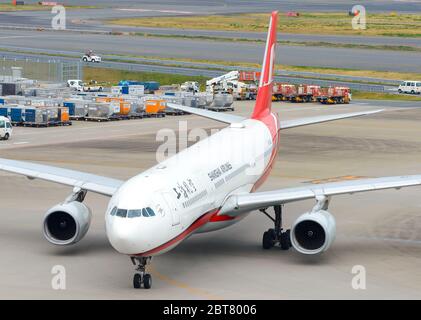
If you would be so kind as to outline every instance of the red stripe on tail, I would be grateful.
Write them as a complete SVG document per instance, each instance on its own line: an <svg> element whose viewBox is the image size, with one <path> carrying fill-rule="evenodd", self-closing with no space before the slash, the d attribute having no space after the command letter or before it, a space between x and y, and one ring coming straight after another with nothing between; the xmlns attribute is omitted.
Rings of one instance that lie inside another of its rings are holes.
<svg viewBox="0 0 421 320"><path fill-rule="evenodd" d="M259 86L258 93L254 110L251 119L261 119L266 116L271 112L271 108L273 89L273 71L275 59L275 48L277 40L277 27L278 11L273 11L271 17L269 25L267 40L265 52L262 69Z"/></svg>

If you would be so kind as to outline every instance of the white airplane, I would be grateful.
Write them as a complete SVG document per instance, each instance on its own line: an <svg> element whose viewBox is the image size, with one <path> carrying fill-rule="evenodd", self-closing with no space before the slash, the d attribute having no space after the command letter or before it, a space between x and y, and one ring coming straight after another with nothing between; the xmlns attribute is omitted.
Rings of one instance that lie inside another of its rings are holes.
<svg viewBox="0 0 421 320"><path fill-rule="evenodd" d="M87 191L111 197L105 216L107 236L112 246L119 252L128 256L137 267L133 282L134 288L151 288L152 278L146 271L146 266L151 258L171 250L192 234L225 228L239 221L250 213L260 210L273 220L274 227L263 233L263 248L268 249L277 244L286 250L292 246L299 252L305 254L318 254L328 249L335 238L335 220L327 210L331 196L384 189L421 185L421 175L365 179L275 190L266 192L256 192L269 175L278 151L280 132L289 128L371 114L382 110L315 117L295 120L280 121L277 115L271 112L271 102L276 38L277 12L272 12L257 99L253 114L247 119L236 115L224 114L172 104L170 107L226 123L227 127L125 182L109 178L76 171L19 161L0 159L1 170L71 186L74 190L64 201L47 211L43 223L44 234L47 240L56 245L71 245L81 240L89 229L92 211L83 203ZM315 199L316 205L298 218L289 231L282 228L282 204L306 199ZM275 212L274 219L265 211L272 206Z"/></svg>

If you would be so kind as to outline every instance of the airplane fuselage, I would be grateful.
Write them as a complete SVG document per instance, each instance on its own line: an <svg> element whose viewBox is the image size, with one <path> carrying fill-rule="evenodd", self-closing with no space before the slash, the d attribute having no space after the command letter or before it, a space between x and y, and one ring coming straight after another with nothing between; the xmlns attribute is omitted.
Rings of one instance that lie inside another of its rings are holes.
<svg viewBox="0 0 421 320"><path fill-rule="evenodd" d="M113 247L121 253L133 256L153 256L169 251L193 233L207 232L227 227L241 220L245 215L234 218L220 211L225 199L232 193L252 192L258 188L267 177L277 153L278 138L278 117L271 113L262 120L249 119L229 126L132 178L122 185L110 200L105 218L107 235Z"/></svg>

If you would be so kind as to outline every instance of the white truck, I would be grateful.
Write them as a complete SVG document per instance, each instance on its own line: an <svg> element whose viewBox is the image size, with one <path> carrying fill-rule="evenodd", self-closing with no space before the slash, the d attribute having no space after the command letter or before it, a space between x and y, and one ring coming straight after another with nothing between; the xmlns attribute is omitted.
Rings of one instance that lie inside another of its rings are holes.
<svg viewBox="0 0 421 320"><path fill-rule="evenodd" d="M239 81L240 75L240 71L231 71L231 72L207 81L206 84L206 89L208 93L213 93L213 94L226 92L231 93L236 100L248 100L255 99L257 92L257 86L254 84L249 84Z"/></svg>
<svg viewBox="0 0 421 320"><path fill-rule="evenodd" d="M103 87L102 86L98 86L95 82L92 82L89 84L84 83L82 80L78 79L72 79L67 81L67 86L76 90L80 92L101 92L103 91Z"/></svg>
<svg viewBox="0 0 421 320"><path fill-rule="evenodd" d="M421 94L421 81L405 81L401 83L398 89L398 92L401 93L420 94Z"/></svg>
<svg viewBox="0 0 421 320"><path fill-rule="evenodd" d="M5 140L9 140L7 139L11 138L13 130L10 120L6 117L2 116L0 116L0 139Z"/></svg>

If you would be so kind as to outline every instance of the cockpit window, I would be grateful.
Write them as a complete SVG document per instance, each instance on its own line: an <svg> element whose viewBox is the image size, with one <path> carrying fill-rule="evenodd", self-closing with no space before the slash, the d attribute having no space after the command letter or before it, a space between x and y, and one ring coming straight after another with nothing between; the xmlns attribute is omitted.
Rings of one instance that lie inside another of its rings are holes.
<svg viewBox="0 0 421 320"><path fill-rule="evenodd" d="M142 216L142 210L138 209L140 210L129 210L128 213L128 218L133 218Z"/></svg>
<svg viewBox="0 0 421 320"><path fill-rule="evenodd" d="M127 215L127 211L129 210L123 209L118 209L116 213L116 216L123 217L125 218Z"/></svg>
<svg viewBox="0 0 421 320"><path fill-rule="evenodd" d="M149 215L145 208L143 208L142 211L142 215L145 217L149 217Z"/></svg>
<svg viewBox="0 0 421 320"><path fill-rule="evenodd" d="M135 209L129 210L123 209L119 209L115 207L111 210L110 215L112 216L116 216L125 218L129 218L146 217L152 217L156 215L153 209L149 207L140 209Z"/></svg>
<svg viewBox="0 0 421 320"><path fill-rule="evenodd" d="M146 209L149 214L150 217L155 216L155 214L153 210L149 207L146 208Z"/></svg>

